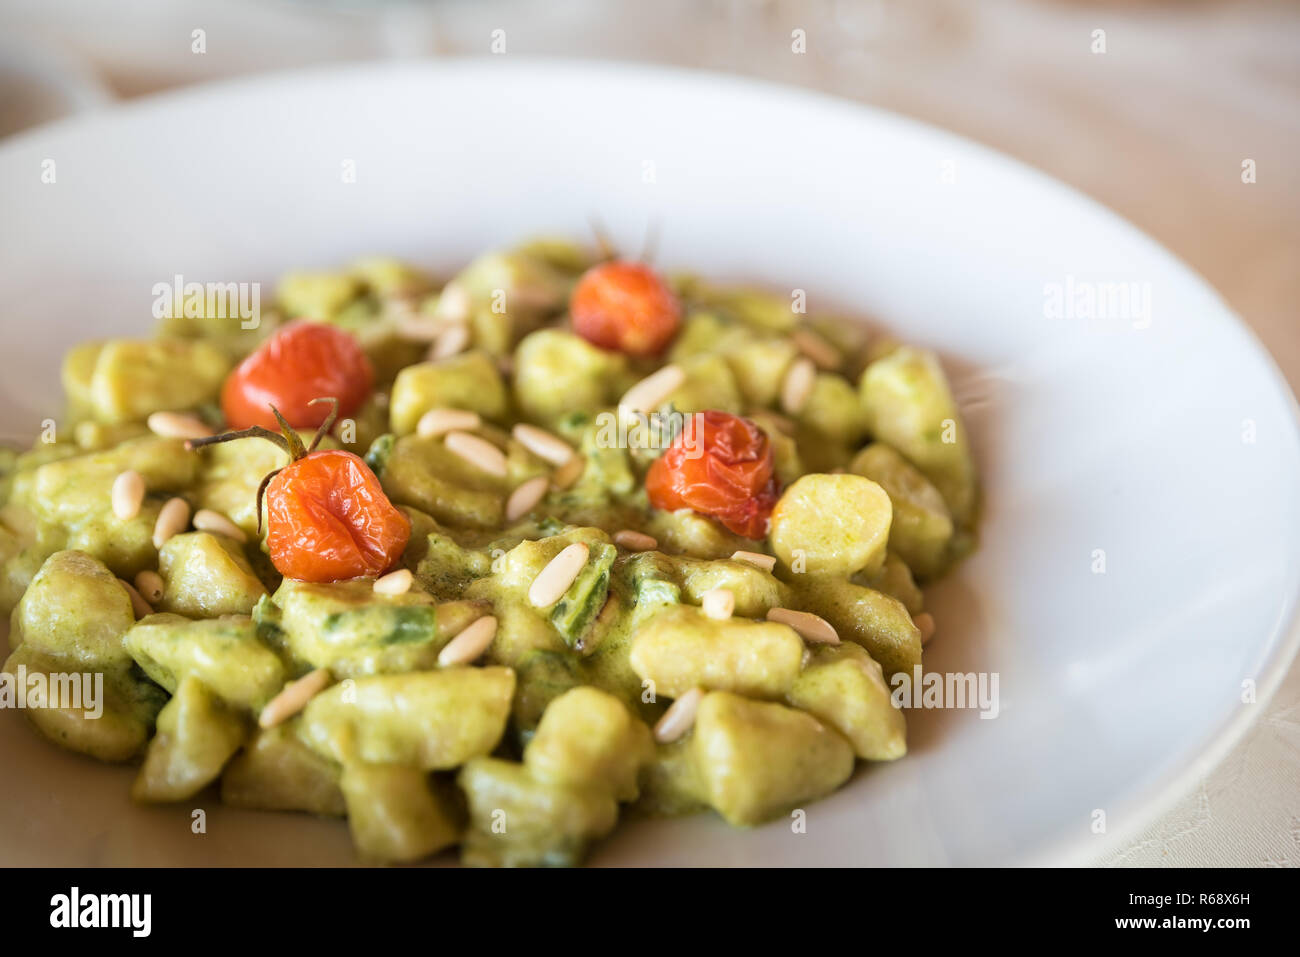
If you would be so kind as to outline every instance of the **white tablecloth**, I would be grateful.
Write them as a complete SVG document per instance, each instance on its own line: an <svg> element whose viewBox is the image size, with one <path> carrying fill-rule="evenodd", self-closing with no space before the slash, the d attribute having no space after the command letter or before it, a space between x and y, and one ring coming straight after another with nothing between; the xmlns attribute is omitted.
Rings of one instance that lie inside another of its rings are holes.
<svg viewBox="0 0 1300 957"><path fill-rule="evenodd" d="M129 96L203 79L338 60L401 55L487 54L494 30L505 30L506 52L655 61L737 72L817 88L880 105L941 125L1010 153L1096 197L1163 242L1212 282L1269 347L1294 389L1300 386L1300 49L1300 5L1284 2L1049 2L1045 0L866 0L859 2L708 0L391 3L264 3L251 0L8 0L0 14L0 33L51 39L94 65L118 95ZM1295 668L1247 737L1223 763L1144 833L1097 863L1125 865L1300 865L1300 668ZM791 52L793 30L804 30L807 53ZM1242 164L1254 160L1256 183L1242 182ZM194 53L195 30L203 30L205 52ZM1106 52L1093 52L1101 30Z"/></svg>

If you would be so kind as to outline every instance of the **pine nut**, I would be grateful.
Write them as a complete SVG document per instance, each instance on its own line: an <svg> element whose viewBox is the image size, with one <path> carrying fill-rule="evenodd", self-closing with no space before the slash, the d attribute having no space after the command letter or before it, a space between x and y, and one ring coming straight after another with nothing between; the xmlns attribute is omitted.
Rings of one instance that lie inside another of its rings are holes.
<svg viewBox="0 0 1300 957"><path fill-rule="evenodd" d="M405 568L391 572L376 579L373 585L373 591L377 594L389 596L398 596L407 593L413 585L413 575L410 570Z"/></svg>
<svg viewBox="0 0 1300 957"><path fill-rule="evenodd" d="M418 421L416 430L419 437L429 438L438 436L454 430L466 431L478 428L481 424L481 419L477 412L448 408L435 408L424 413Z"/></svg>
<svg viewBox="0 0 1300 957"><path fill-rule="evenodd" d="M745 550L737 550L730 556L731 560L745 562L768 572L772 572L776 564L776 557Z"/></svg>
<svg viewBox="0 0 1300 957"><path fill-rule="evenodd" d="M259 726L264 729L273 728L297 714L318 694L327 686L330 680L330 672L326 669L316 669L303 677L286 685L260 712L258 720Z"/></svg>
<svg viewBox="0 0 1300 957"><path fill-rule="evenodd" d="M470 341L470 331L468 326L461 322L456 322L446 326L438 335L429 350L429 359L435 361L449 358L459 354L466 349Z"/></svg>
<svg viewBox="0 0 1300 957"><path fill-rule="evenodd" d="M586 461L581 455L574 455L567 463L559 468L552 476L552 484L559 490L567 489L577 482L585 470Z"/></svg>
<svg viewBox="0 0 1300 957"><path fill-rule="evenodd" d="M166 438L191 439L207 437L214 434L212 429L194 415L184 413L159 411L148 415L147 426L155 434Z"/></svg>
<svg viewBox="0 0 1300 957"><path fill-rule="evenodd" d="M152 542L155 548L161 549L168 539L174 535L183 532L189 524L190 516L190 507L186 499L175 497L166 502L160 511L156 521L152 537Z"/></svg>
<svg viewBox="0 0 1300 957"><path fill-rule="evenodd" d="M913 618L914 623L920 631L921 635L921 643L923 647L929 642L934 635L936 628L936 624L932 615L928 613L919 613Z"/></svg>
<svg viewBox="0 0 1300 957"><path fill-rule="evenodd" d="M498 622L496 617L489 615L477 619L460 632L440 651L437 661L440 666L445 667L467 664L477 659L488 649L495 637Z"/></svg>
<svg viewBox="0 0 1300 957"><path fill-rule="evenodd" d="M452 280L446 284L439 295L433 311L434 316L445 322L464 323L468 320L471 312L472 304L469 294L460 284Z"/></svg>
<svg viewBox="0 0 1300 957"><path fill-rule="evenodd" d="M556 466L565 466L575 454L574 449L565 441L552 433L534 426L520 423L514 426L512 434L517 441L532 453Z"/></svg>
<svg viewBox="0 0 1300 957"><path fill-rule="evenodd" d="M840 644L840 639L834 627L824 619L812 613L777 607L769 609L766 616L767 620L784 624L792 628L808 641L836 644Z"/></svg>
<svg viewBox="0 0 1300 957"><path fill-rule="evenodd" d="M548 478L544 476L538 476L525 481L515 488L507 500L505 512L508 521L515 521L527 514L540 502L547 493L550 483Z"/></svg>
<svg viewBox="0 0 1300 957"><path fill-rule="evenodd" d="M671 364L665 366L636 384L627 391L619 402L619 411L636 412L647 412L658 408L667 397L685 382L685 372L679 367Z"/></svg>
<svg viewBox="0 0 1300 957"><path fill-rule="evenodd" d="M124 588L129 596L136 620L147 616L153 614L154 610L131 583L119 578L118 581Z"/></svg>
<svg viewBox="0 0 1300 957"><path fill-rule="evenodd" d="M785 376L781 388L781 404L784 411L792 415L797 415L805 405L813 389L816 373L816 366L809 358L801 357L793 362Z"/></svg>
<svg viewBox="0 0 1300 957"><path fill-rule="evenodd" d="M193 524L196 529L230 538L242 544L247 542L247 534L228 517L212 510L206 509L200 509L193 515Z"/></svg>
<svg viewBox="0 0 1300 957"><path fill-rule="evenodd" d="M390 304L390 311L398 338L408 342L435 342L446 327L446 323L429 314L417 312L409 302L397 301Z"/></svg>
<svg viewBox="0 0 1300 957"><path fill-rule="evenodd" d="M119 474L114 481L111 492L112 511L119 520L127 521L138 515L145 493L145 485L143 477L135 470L126 470Z"/></svg>
<svg viewBox="0 0 1300 957"><path fill-rule="evenodd" d="M653 536L629 529L624 529L616 532L612 536L614 543L631 551L638 552L653 550L657 548L658 542Z"/></svg>
<svg viewBox="0 0 1300 957"><path fill-rule="evenodd" d="M735 595L730 589L715 587L705 592L701 597L701 606L704 613L707 617L718 620L726 620L732 616L735 606Z"/></svg>
<svg viewBox="0 0 1300 957"><path fill-rule="evenodd" d="M451 431L446 435L445 442L448 449L484 472L500 477L506 477L508 469L507 459L500 449L486 440L462 431Z"/></svg>
<svg viewBox="0 0 1300 957"><path fill-rule="evenodd" d="M703 689L697 687L689 690L676 699L664 713L656 724L654 730L654 738L661 743L670 743L680 738L689 731L694 724L699 705L704 695Z"/></svg>
<svg viewBox="0 0 1300 957"><path fill-rule="evenodd" d="M791 334L791 339L796 347L819 367L826 370L834 370L838 368L842 361L839 351L817 332L809 328L803 327L794 330Z"/></svg>
<svg viewBox="0 0 1300 957"><path fill-rule="evenodd" d="M163 598L165 591L165 582L157 572L145 569L141 571L136 575L134 583L136 589L146 601L155 604Z"/></svg>
<svg viewBox="0 0 1300 957"><path fill-rule="evenodd" d="M381 298L381 313L394 318L398 318L417 314L418 300L417 296L401 293L395 293Z"/></svg>
<svg viewBox="0 0 1300 957"><path fill-rule="evenodd" d="M587 562L589 554L589 547L583 543L573 543L567 546L550 561L534 579L529 589L528 598L531 605L537 608L544 608L552 605L560 599L573 583Z"/></svg>

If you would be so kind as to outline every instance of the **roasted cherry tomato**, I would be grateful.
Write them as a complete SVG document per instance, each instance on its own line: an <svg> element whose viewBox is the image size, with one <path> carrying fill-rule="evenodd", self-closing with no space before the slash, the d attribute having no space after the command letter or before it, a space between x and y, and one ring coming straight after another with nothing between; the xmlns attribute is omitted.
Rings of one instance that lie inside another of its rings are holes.
<svg viewBox="0 0 1300 957"><path fill-rule="evenodd" d="M380 575L395 566L404 551L412 531L409 519L391 504L374 473L358 455L342 450L314 451L279 471L266 487L267 545L274 567L286 577L311 582L325 582Z"/></svg>
<svg viewBox="0 0 1300 957"><path fill-rule="evenodd" d="M746 538L759 539L767 534L771 513L780 493L774 470L774 456L768 436L751 421L721 411L711 410L689 416L685 427L666 451L652 463L645 479L651 505L664 510L687 508L715 518L727 529Z"/></svg>
<svg viewBox="0 0 1300 957"><path fill-rule="evenodd" d="M328 432L337 414L338 402L331 397L310 402L311 406L327 401L333 404L309 448L274 407L268 411L281 428L280 435L256 425L242 430L187 442L189 449L252 435L271 440L289 453L291 463L266 477L258 491L259 534L264 501L267 524L266 544L274 567L285 577L310 582L328 582L380 575L394 567L402 556L411 535L411 521L389 501L375 473L355 454L341 450L316 450L316 446Z"/></svg>
<svg viewBox="0 0 1300 957"><path fill-rule="evenodd" d="M222 410L231 429L245 429L255 425L274 430L278 425L270 409L274 405L294 428L315 428L325 420L328 408L311 406L311 400L325 395L338 398L338 413L346 417L355 414L371 393L374 380L373 367L353 336L342 330L318 322L296 321L277 331L226 378L222 393Z"/></svg>
<svg viewBox="0 0 1300 957"><path fill-rule="evenodd" d="M570 299L570 312L574 332L599 347L636 356L651 356L662 352L675 336L681 322L681 306L673 292L655 272L645 265L633 262L611 261L591 267L577 282Z"/></svg>

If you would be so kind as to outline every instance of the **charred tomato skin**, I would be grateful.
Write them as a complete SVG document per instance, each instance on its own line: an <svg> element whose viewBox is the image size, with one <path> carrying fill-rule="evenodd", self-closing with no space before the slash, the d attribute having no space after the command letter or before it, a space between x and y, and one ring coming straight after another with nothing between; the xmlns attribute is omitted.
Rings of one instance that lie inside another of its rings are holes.
<svg viewBox="0 0 1300 957"><path fill-rule="evenodd" d="M274 430L278 425L270 407L275 406L292 426L302 429L319 427L329 412L328 406L310 404L312 399L327 396L338 398L338 415L353 416L370 396L374 383L373 367L354 337L339 328L308 320L299 320L282 327L235 368L224 382L221 399L222 410L230 429L245 429L255 425Z"/></svg>
<svg viewBox="0 0 1300 957"><path fill-rule="evenodd" d="M574 332L598 347L634 356L645 357L658 355L670 344L680 327L682 311L678 298L659 275L649 267L640 263L614 260L593 266L580 277L570 296L570 314Z"/></svg>
<svg viewBox="0 0 1300 957"><path fill-rule="evenodd" d="M308 582L327 582L382 575L399 562L411 535L410 520L390 502L377 477L359 456L343 450L315 451L289 464L272 478L266 489L267 534L266 543L274 566L285 577Z"/></svg>
<svg viewBox="0 0 1300 957"><path fill-rule="evenodd" d="M690 415L685 426L669 448L653 462L646 476L646 487L651 505L662 510L690 509L712 517L734 533L750 539L761 539L767 535L772 511L779 496L779 484L775 474L774 453L769 438L753 421L715 409Z"/></svg>

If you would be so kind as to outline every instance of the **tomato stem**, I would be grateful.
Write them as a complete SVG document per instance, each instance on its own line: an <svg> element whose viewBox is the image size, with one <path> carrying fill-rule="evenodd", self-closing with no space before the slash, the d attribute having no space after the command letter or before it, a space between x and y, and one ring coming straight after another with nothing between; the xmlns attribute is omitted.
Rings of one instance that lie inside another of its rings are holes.
<svg viewBox="0 0 1300 957"><path fill-rule="evenodd" d="M589 223L596 240L598 256L598 262L608 262L618 259L617 252L603 224L593 212L589 217Z"/></svg>
<svg viewBox="0 0 1300 957"><path fill-rule="evenodd" d="M315 451L321 440L330 433L339 413L340 403L338 397L318 397L311 400L307 405L313 405L324 402L332 403L332 408L319 427L308 449L308 453Z"/></svg>
<svg viewBox="0 0 1300 957"><path fill-rule="evenodd" d="M212 436L188 440L184 446L189 450L242 438L255 437L271 441L288 454L292 463L315 451L320 443L333 427L339 413L339 399L335 397L318 397L310 400L309 405L327 402L332 404L332 408L317 430L309 446L305 446L300 436L273 404L268 406L282 430L278 434L261 426L253 426L242 430L227 432ZM256 499L258 520L257 533L261 536L264 494L269 482L283 469L276 469L265 476L259 484Z"/></svg>
<svg viewBox="0 0 1300 957"><path fill-rule="evenodd" d="M280 473L283 469L276 469L266 475L261 481L258 488L256 498L256 507L258 519L257 530L259 538L262 532L263 516L263 504L265 492L269 484L274 477Z"/></svg>
<svg viewBox="0 0 1300 957"><path fill-rule="evenodd" d="M197 448L242 438L255 437L263 438L274 443L286 452L290 451L288 444L284 436L259 426L253 426L243 430L228 432L206 437L187 440L184 447L188 450L193 450Z"/></svg>
<svg viewBox="0 0 1300 957"><path fill-rule="evenodd" d="M270 409L280 426L291 461L296 461L307 454L307 450L295 429L287 422L279 411L274 405L269 405Z"/></svg>

